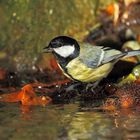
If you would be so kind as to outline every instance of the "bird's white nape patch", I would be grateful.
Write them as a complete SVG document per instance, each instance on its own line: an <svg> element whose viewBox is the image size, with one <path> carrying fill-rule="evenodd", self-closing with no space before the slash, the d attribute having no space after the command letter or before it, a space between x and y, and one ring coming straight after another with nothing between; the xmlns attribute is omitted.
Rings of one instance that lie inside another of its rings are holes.
<svg viewBox="0 0 140 140"><path fill-rule="evenodd" d="M59 54L61 56L66 58L67 57L74 53L75 48L74 45L64 45L66 46L57 47L59 48L54 48L55 53Z"/></svg>

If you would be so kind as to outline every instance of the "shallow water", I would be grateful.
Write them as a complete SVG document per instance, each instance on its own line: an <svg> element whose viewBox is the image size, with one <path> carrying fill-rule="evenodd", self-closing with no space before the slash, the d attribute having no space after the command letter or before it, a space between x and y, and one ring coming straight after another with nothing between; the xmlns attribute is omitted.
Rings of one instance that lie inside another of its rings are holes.
<svg viewBox="0 0 140 140"><path fill-rule="evenodd" d="M80 107L78 103L76 104L50 105L46 107L35 107L29 108L26 106L21 106L20 104L16 104L10 103L12 104L0 104L0 140L8 140L6 139L14 140L37 140L41 139L52 140L140 140L140 112L136 109L116 111L110 112L99 110L94 110L93 108L85 107Z"/></svg>

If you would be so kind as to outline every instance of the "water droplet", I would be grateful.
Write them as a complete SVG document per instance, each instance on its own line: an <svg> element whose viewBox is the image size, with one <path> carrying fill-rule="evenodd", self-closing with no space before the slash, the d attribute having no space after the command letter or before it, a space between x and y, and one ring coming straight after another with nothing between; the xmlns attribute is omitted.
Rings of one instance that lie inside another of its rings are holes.
<svg viewBox="0 0 140 140"><path fill-rule="evenodd" d="M43 95L42 100L45 101L46 99L45 95L44 97Z"/></svg>
<svg viewBox="0 0 140 140"><path fill-rule="evenodd" d="M39 89L43 88L41 87L43 86L38 86Z"/></svg>

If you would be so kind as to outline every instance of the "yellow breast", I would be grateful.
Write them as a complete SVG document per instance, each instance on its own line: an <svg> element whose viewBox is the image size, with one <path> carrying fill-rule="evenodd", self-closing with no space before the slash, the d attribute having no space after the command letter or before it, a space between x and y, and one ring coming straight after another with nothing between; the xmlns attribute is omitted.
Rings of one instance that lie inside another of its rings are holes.
<svg viewBox="0 0 140 140"><path fill-rule="evenodd" d="M81 63L79 59L77 59L77 58L69 62L67 66L66 67L68 72L73 78L82 82L94 82L100 80L104 78L109 74L112 69L114 64L112 63L108 63L103 65L97 68L99 69L96 69L95 67L95 69L87 67L85 64Z"/></svg>

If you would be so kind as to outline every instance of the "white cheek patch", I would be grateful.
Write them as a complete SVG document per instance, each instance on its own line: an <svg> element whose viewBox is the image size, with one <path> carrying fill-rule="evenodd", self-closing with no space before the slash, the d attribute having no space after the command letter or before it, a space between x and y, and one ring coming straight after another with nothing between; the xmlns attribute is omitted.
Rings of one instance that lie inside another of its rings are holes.
<svg viewBox="0 0 140 140"><path fill-rule="evenodd" d="M70 45L65 45L67 46L63 46L56 48L54 48L54 51L61 56L66 58L67 57L74 53L75 48L73 44L72 46Z"/></svg>

